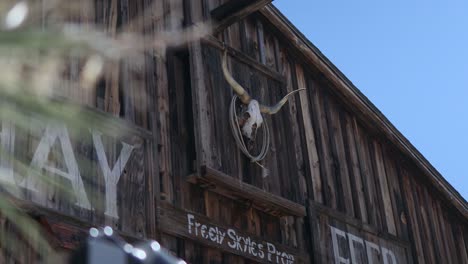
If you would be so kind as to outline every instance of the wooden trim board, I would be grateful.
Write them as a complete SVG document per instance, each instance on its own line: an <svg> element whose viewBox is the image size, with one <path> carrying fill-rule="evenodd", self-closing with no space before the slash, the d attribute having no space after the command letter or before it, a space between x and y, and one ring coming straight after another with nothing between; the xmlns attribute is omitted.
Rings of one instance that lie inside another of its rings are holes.
<svg viewBox="0 0 468 264"><path fill-rule="evenodd" d="M306 215L306 210L304 206L293 202L284 198L270 193L251 185L238 180L221 172L206 166L202 166L200 170L200 175L192 175L188 176L187 181L199 185L210 188L212 191L236 200L247 201L251 202L253 206L262 211L275 215L281 216L285 215L303 217Z"/></svg>

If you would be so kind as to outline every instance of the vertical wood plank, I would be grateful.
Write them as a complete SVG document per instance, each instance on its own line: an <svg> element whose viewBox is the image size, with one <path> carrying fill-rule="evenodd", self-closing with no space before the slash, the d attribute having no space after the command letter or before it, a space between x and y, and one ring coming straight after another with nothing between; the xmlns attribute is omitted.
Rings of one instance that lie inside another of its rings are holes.
<svg viewBox="0 0 468 264"><path fill-rule="evenodd" d="M276 57L275 44L275 39L274 35L270 32L266 31L264 31L265 55L265 65L269 67L269 68L273 70L277 70L278 66L276 63L277 61Z"/></svg>
<svg viewBox="0 0 468 264"><path fill-rule="evenodd" d="M429 206L430 213L432 225L435 234L438 253L440 255L440 259L444 259L450 261L451 261L451 255L447 250L446 243L444 243L444 241L443 237L444 237L446 233L442 227L439 216L439 214L443 213L439 210L438 201L434 200L428 192L425 192L426 196L427 202Z"/></svg>
<svg viewBox="0 0 468 264"><path fill-rule="evenodd" d="M441 232L438 218L436 214L436 210L437 206L433 198L429 193L427 188L424 188L425 203L427 208L427 211L429 219L429 226L433 232L432 236L434 240L434 247L436 250L436 256L440 262L449 258L446 254L442 238L443 234Z"/></svg>
<svg viewBox="0 0 468 264"><path fill-rule="evenodd" d="M333 157L335 161L336 171L337 186L340 199L340 204L345 207L341 209L349 215L354 217L355 213L354 214L353 193L352 195L350 180L346 154L343 139L343 131L342 131L340 114L341 110L337 103L332 100L328 100L328 113L329 131L332 144L332 151Z"/></svg>
<svg viewBox="0 0 468 264"><path fill-rule="evenodd" d="M412 179L412 184L411 182L412 190L416 207L415 213L418 219L415 226L419 227L422 237L424 253L428 262L431 263L437 263L435 254L435 250L433 246L433 242L432 233L428 225L428 220L426 212L425 205L421 199L422 195L422 187L416 180Z"/></svg>
<svg viewBox="0 0 468 264"><path fill-rule="evenodd" d="M241 39L240 35L245 33L243 31L241 34L240 29L241 26L239 22L228 27L225 32L225 36L226 36L224 41L228 43L229 43L229 45L235 49L240 50L241 50Z"/></svg>
<svg viewBox="0 0 468 264"><path fill-rule="evenodd" d="M119 89L119 63L115 63L109 66L109 70L105 72L105 80L106 85L105 94L105 100L106 104L105 107L105 111L109 112L117 116L120 114ZM109 14L107 19L104 19L105 26L107 27L107 31L111 36L115 36L117 28L117 24L118 10L117 0L110 1Z"/></svg>
<svg viewBox="0 0 468 264"><path fill-rule="evenodd" d="M406 206L402 196L402 191L400 188L398 166L396 161L394 155L391 155L387 148L383 148L383 153L389 189L392 202L392 206L394 215L395 223L397 230L398 236L404 239L408 239L408 227L406 223L406 214L405 216Z"/></svg>
<svg viewBox="0 0 468 264"><path fill-rule="evenodd" d="M401 171L403 189L408 208L408 215L410 226L410 234L412 238L412 243L414 250L413 256L414 255L419 263L425 263L425 256L423 248L423 243L420 231L418 228L419 224L416 214L416 205L413 196L412 184L411 183L410 176L406 169L403 168Z"/></svg>
<svg viewBox="0 0 468 264"><path fill-rule="evenodd" d="M384 161L382 156L382 152L380 144L376 141L373 141L374 152L375 156L376 168L376 177L378 177L378 181L380 189L382 195L386 225L389 233L394 234L392 235L397 235L394 216L392 205L392 202L390 197L387 179L387 175L385 169Z"/></svg>
<svg viewBox="0 0 468 264"><path fill-rule="evenodd" d="M355 197L354 199L356 212L356 216L360 219L365 223L368 223L367 209L366 204L364 190L360 168L358 153L354 131L353 125L354 123L353 117L349 113L344 113L343 121L344 125L343 125L345 140L345 144L347 147L348 165L350 171L351 183L354 188Z"/></svg>
<svg viewBox="0 0 468 264"><path fill-rule="evenodd" d="M241 39L242 51L248 55L249 56L258 61L260 61L259 54L258 49L259 51L259 43L257 39L258 38L256 29L255 22L252 18L248 17L239 22L241 26Z"/></svg>
<svg viewBox="0 0 468 264"><path fill-rule="evenodd" d="M289 119L291 119L291 127L293 146L296 161L295 166L296 164L295 170L298 174L299 183L298 186L301 193L301 203L307 199L307 184L306 175L304 169L304 165L305 167L302 151L303 146L301 142L301 138L299 125L296 121L299 119L294 117L298 116L298 111L301 111L301 108L298 109L298 103L300 108L300 102L296 102L296 98L290 98L288 103L289 115ZM287 82L286 89L288 93L293 91L293 89L297 89L297 86L293 83L295 78L292 78L291 64L287 61L284 61L281 68L284 70L283 75L287 76Z"/></svg>
<svg viewBox="0 0 468 264"><path fill-rule="evenodd" d="M192 87L193 109L194 114L195 131L197 155L197 167L199 167L203 164L214 167L215 163L212 159L212 153L210 151L211 140L213 138L209 127L204 126L211 121L209 117L210 112L207 98L206 97L207 92L206 90L203 66L202 50L200 42L194 42L189 46L190 58L190 72ZM194 23L202 21L203 17L202 5L194 3L191 7L191 17Z"/></svg>
<svg viewBox="0 0 468 264"><path fill-rule="evenodd" d="M454 229L454 233L456 237L457 251L459 252L460 256L460 262L463 263L468 263L468 257L467 246L466 241L464 237L464 230L463 232L464 227L461 225L455 225Z"/></svg>
<svg viewBox="0 0 468 264"><path fill-rule="evenodd" d="M266 51L265 44L264 31L262 22L258 19L255 20L256 24L257 36L258 41L259 57L260 63L267 65L266 64Z"/></svg>
<svg viewBox="0 0 468 264"><path fill-rule="evenodd" d="M316 138L313 125L311 117L312 111L309 105L309 100L306 92L300 92L299 94L302 120L304 129L303 133L304 133L306 142L306 146L309 162L308 161L309 169L311 175L313 198L316 202L323 203L322 183L319 157L316 144L315 138ZM296 63L295 68L297 84L298 89L305 88L307 87L307 85L302 67Z"/></svg>
<svg viewBox="0 0 468 264"><path fill-rule="evenodd" d="M358 155L362 178L365 191L364 192L366 199L367 211L369 223L377 227L381 227L380 221L380 217L377 204L377 198L374 180L374 174L373 169L371 164L370 155L368 147L368 140L365 135L362 128L355 118L353 126L355 133L356 140L356 144L358 151Z"/></svg>
<svg viewBox="0 0 468 264"><path fill-rule="evenodd" d="M155 51L157 55L155 59L157 94L157 103L158 107L157 111L159 123L158 121L159 137L158 143L158 152L160 159L159 172L162 189L161 190L162 194L166 200L173 201L174 197L173 192L173 184L171 172L172 163L171 156L170 127L168 80L166 64L166 51L162 49ZM164 18L164 1L160 0L156 0L154 7L156 17ZM157 20L154 25L155 34L166 29L164 23L164 19Z"/></svg>
<svg viewBox="0 0 468 264"><path fill-rule="evenodd" d="M268 179L275 179L270 185L270 190L279 189L279 194L288 199L298 202L302 196L303 192L298 190L297 186L298 178L297 180L298 174L295 168L292 167L296 162L293 149L293 146L287 138L291 138L290 134L289 134L291 126L290 119L287 111L283 110L268 118L268 121L271 125L272 138L273 138L271 146L271 154L276 160L275 164L272 164L277 171L272 171ZM266 102L271 105L278 101L285 93L280 85L274 81L266 79L266 80L261 87L265 87L266 88L262 94L263 102ZM256 87L253 83L251 87ZM288 178L284 176L288 174Z"/></svg>
<svg viewBox="0 0 468 264"><path fill-rule="evenodd" d="M331 143L328 131L327 118L325 110L323 94L323 87L320 87L316 82L309 80L307 87L309 92L307 99L309 99L312 116L312 125L316 130L316 141L318 152L318 159L317 159L320 170L320 176L324 203L333 209L337 209L338 205L336 191L336 182L333 171L334 164L331 155ZM316 165L315 159L312 159L311 164ZM319 188L318 181L315 188ZM313 176L317 180L317 179Z"/></svg>
<svg viewBox="0 0 468 264"><path fill-rule="evenodd" d="M453 263L461 263L458 259L457 248L455 243L453 231L452 229L454 225L453 223L455 218L452 214L451 216L446 210L444 217L446 217L446 231L448 231L444 234L446 243L447 243L449 251L449 255L450 253Z"/></svg>

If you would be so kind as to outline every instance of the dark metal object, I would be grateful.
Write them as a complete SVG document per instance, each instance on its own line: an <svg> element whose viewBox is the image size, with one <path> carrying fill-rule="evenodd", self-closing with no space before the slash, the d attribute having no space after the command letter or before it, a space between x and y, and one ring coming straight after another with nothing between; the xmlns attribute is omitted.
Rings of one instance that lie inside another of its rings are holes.
<svg viewBox="0 0 468 264"><path fill-rule="evenodd" d="M184 264L185 262L169 254L169 252L161 247L159 243L153 240L141 243L136 246L134 246L124 241L121 237L114 233L113 229L108 226L102 229L92 228L89 231L89 236L73 254L69 260L69 264L96 264L101 263L124 264Z"/></svg>

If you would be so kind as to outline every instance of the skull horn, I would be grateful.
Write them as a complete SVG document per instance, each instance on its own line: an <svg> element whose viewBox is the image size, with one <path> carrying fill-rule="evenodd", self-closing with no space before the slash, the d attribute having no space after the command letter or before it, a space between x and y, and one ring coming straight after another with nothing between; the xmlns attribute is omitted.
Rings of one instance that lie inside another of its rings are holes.
<svg viewBox="0 0 468 264"><path fill-rule="evenodd" d="M224 76L229 85L231 86L234 91L238 96L240 98L241 102L245 104L249 104L251 100L250 96L244 88L235 80L234 79L229 71L228 72L227 65L227 49L225 49L222 61L222 68Z"/></svg>
<svg viewBox="0 0 468 264"><path fill-rule="evenodd" d="M278 112L287 101L289 97L295 93L305 89L306 88L302 88L297 90L296 90L289 93L280 100L276 105L272 106L268 106L260 105L260 110L262 113L271 114L269 115L275 114Z"/></svg>

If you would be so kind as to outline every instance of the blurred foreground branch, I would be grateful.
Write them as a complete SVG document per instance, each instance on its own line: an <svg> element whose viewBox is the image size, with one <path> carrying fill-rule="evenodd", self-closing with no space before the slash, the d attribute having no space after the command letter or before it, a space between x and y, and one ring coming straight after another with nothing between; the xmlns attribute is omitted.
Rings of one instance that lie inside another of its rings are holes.
<svg viewBox="0 0 468 264"><path fill-rule="evenodd" d="M2 138L5 134L6 124L10 123L18 130L30 131L33 124L30 119L35 118L64 123L75 131L87 130L91 127L106 127L105 123L111 121L109 117L89 110L68 94L61 92L64 86L94 94L100 81L108 71L115 71L115 64L124 60L137 64L143 64L145 56L156 58L163 57L167 48L187 44L210 33L211 29L210 24L197 24L182 30L153 32L150 36L143 34L148 25L156 23L166 17L151 17L146 12L156 7L157 1L147 7L145 12L133 18L130 22L111 32L93 21L80 19L82 15L90 16L95 13L93 1L69 1L53 0L31 1L8 1L0 2L0 113L2 125ZM2 180L0 184L0 217L15 227L18 233L10 234L3 229L0 236L0 244L3 250L8 251L13 258L22 254L21 247L16 243L23 243L33 248L43 262L57 258L58 252L50 246L38 223L10 202L10 197L21 196L20 192ZM2 139L0 158L15 169L14 175L16 183L20 183L31 170L28 162L14 157ZM34 176L44 184L58 186L66 193L70 188L36 170ZM0 169L0 180L9 177L8 170ZM117 131L107 131L116 135ZM169 16L172 14L163 13L163 16ZM18 241L18 234L23 240Z"/></svg>

